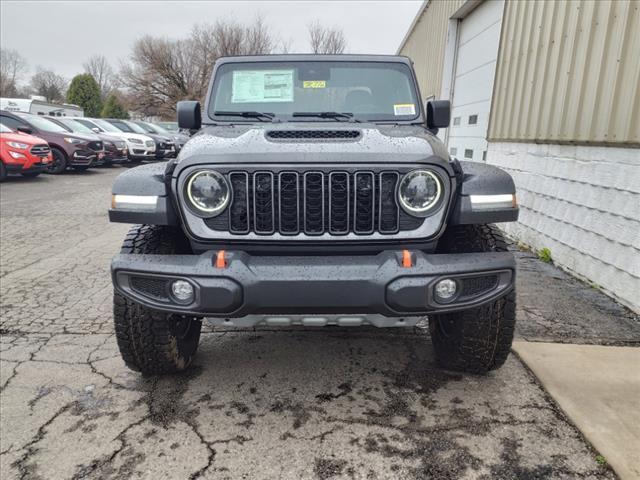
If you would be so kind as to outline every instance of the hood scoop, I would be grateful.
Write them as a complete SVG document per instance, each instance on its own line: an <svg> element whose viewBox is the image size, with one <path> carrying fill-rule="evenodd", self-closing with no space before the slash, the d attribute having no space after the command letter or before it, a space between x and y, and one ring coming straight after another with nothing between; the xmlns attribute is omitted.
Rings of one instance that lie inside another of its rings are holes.
<svg viewBox="0 0 640 480"><path fill-rule="evenodd" d="M315 129L313 130L273 130L265 132L268 140L277 141L337 141L353 141L359 139L362 131L356 130L336 129L332 130L324 129Z"/></svg>

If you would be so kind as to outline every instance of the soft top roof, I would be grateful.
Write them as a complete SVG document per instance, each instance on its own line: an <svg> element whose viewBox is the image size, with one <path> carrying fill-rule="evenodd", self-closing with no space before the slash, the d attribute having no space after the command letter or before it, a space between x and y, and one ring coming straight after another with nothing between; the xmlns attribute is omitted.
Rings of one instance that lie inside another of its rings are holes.
<svg viewBox="0 0 640 480"><path fill-rule="evenodd" d="M275 55L258 55L236 56L220 57L215 63L264 62L287 62L304 61L359 62L393 62L404 63L410 65L411 61L408 57L397 55L382 55L348 54L333 55L313 54L277 54Z"/></svg>

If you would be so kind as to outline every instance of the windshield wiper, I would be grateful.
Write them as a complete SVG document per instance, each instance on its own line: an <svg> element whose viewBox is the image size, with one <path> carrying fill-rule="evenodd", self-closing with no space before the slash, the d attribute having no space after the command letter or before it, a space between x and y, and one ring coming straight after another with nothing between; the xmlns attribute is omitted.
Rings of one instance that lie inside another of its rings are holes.
<svg viewBox="0 0 640 480"><path fill-rule="evenodd" d="M253 111L214 111L214 115L227 116L233 116L247 118L258 118L256 119L267 118L273 121L275 115L272 113Z"/></svg>
<svg viewBox="0 0 640 480"><path fill-rule="evenodd" d="M327 111L323 112L294 112L291 117L311 117L326 118L335 119L336 121L340 121L340 119L347 119L354 122L359 122L359 120L353 118L353 113L343 112L338 112Z"/></svg>

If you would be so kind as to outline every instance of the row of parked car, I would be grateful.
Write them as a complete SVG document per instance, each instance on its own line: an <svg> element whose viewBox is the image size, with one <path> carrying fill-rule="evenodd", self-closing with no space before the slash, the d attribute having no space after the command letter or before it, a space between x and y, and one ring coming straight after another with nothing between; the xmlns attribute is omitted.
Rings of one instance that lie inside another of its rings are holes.
<svg viewBox="0 0 640 480"><path fill-rule="evenodd" d="M166 159L175 157L189 137L182 133L168 130L162 126L151 122L114 119L101 119L81 117L49 117L20 112L0 111L0 181L10 174L19 174L29 177L37 176L41 173L60 174L69 168L84 170L96 166L129 163L137 164L145 161Z"/></svg>

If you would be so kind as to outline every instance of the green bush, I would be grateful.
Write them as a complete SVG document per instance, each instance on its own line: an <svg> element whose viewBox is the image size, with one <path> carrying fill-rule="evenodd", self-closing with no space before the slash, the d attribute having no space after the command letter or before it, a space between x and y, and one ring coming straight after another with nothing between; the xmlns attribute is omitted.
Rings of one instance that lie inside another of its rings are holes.
<svg viewBox="0 0 640 480"><path fill-rule="evenodd" d="M116 94L111 93L108 97L102 110L101 115L104 118L109 118L128 119L129 117L127 110L123 106L120 102Z"/></svg>

